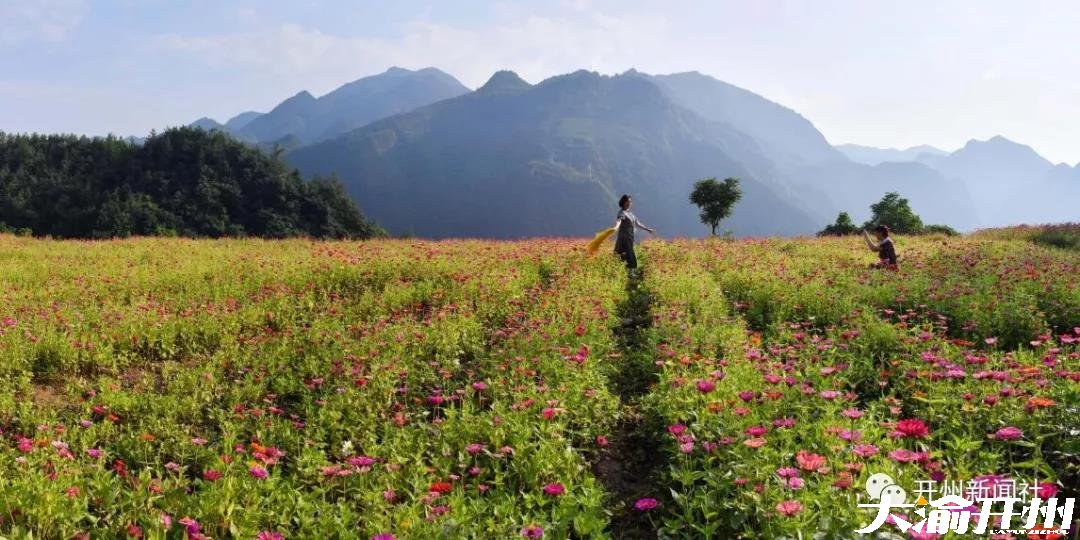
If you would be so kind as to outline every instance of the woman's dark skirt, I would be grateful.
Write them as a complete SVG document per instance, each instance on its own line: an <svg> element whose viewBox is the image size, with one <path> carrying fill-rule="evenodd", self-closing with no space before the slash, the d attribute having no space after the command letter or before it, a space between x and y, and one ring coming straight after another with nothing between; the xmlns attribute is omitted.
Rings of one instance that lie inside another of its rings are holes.
<svg viewBox="0 0 1080 540"><path fill-rule="evenodd" d="M637 268L637 262L636 255L632 246L621 250L615 252L617 253L628 269L633 269Z"/></svg>

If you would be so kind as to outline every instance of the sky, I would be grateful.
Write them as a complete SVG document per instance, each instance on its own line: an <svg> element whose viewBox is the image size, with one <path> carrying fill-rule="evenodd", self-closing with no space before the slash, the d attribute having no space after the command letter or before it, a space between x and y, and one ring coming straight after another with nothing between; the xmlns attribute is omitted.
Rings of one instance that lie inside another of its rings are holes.
<svg viewBox="0 0 1080 540"><path fill-rule="evenodd" d="M755 92L795 110L814 123L832 144L848 143L901 148L927 143L948 150L998 135L1026 144L1054 162L1080 163L1080 5L1074 0L948 0L891 2L856 0L653 1L627 0L474 1L218 0L0 0L0 131L140 135L207 116L223 121L244 110L264 111L303 89L320 96L347 82L397 66L408 68L438 67L475 89L498 69L511 69L530 82L583 68L611 75L632 68L653 74L695 70Z"/></svg>

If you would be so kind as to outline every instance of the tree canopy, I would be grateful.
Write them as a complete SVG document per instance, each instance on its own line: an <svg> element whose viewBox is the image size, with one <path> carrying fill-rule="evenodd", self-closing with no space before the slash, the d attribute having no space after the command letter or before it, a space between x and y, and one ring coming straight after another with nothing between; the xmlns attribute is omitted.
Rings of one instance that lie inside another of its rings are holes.
<svg viewBox="0 0 1080 540"><path fill-rule="evenodd" d="M891 231L901 234L917 234L922 232L923 226L921 218L911 209L908 199L902 197L896 192L889 192L878 202L871 205L871 218L864 224L864 228L869 229L879 225L887 225Z"/></svg>
<svg viewBox="0 0 1080 540"><path fill-rule="evenodd" d="M843 236L856 234L859 230L847 212L840 212L835 223L826 226L823 230L818 232L816 236Z"/></svg>
<svg viewBox="0 0 1080 540"><path fill-rule="evenodd" d="M367 238L381 231L364 217L336 179L305 180L275 156L269 156L222 133L192 128L176 128L152 135L141 145L115 137L93 138L68 135L12 135L0 133L0 229L23 229L42 236L96 238L170 234L201 237L243 236L284 237L304 235L323 238Z"/></svg>
<svg viewBox="0 0 1080 540"><path fill-rule="evenodd" d="M712 236L716 236L716 230L720 222L729 216L734 205L742 196L738 178L726 178L723 182L719 182L714 178L706 178L696 182L690 197L690 202L698 206L700 210L700 218L702 222L710 227Z"/></svg>

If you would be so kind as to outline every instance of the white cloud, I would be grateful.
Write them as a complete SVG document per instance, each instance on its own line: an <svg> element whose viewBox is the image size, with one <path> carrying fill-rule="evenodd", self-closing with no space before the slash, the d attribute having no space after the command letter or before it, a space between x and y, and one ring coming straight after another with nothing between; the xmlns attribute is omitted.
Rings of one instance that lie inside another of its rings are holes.
<svg viewBox="0 0 1080 540"><path fill-rule="evenodd" d="M636 66L667 37L669 26L663 19L626 14L615 16L591 12L584 16L564 17L506 13L498 23L479 28L452 25L420 20L405 24L402 34L392 39L335 35L295 24L287 24L264 31L205 36L168 35L159 37L155 44L162 49L191 56L214 67L244 68L277 76L302 78L312 91L320 92L357 76L380 71L391 65L413 68L436 66L447 70L471 87L479 86L497 69L513 69L528 80L535 82L552 75L582 68L608 72Z"/></svg>
<svg viewBox="0 0 1080 540"><path fill-rule="evenodd" d="M66 39L70 32L82 22L87 9L86 0L3 0L0 4L0 46L17 44L27 41L37 40L51 42L57 42Z"/></svg>

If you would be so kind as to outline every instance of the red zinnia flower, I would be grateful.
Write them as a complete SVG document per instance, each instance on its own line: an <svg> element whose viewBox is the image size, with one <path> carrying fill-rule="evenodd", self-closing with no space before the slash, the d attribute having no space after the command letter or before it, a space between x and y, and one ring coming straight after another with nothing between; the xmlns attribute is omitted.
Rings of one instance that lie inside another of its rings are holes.
<svg viewBox="0 0 1080 540"><path fill-rule="evenodd" d="M920 438L928 436L930 431L927 425L922 420L916 419L905 419L897 422L895 433L902 437L916 438Z"/></svg>

